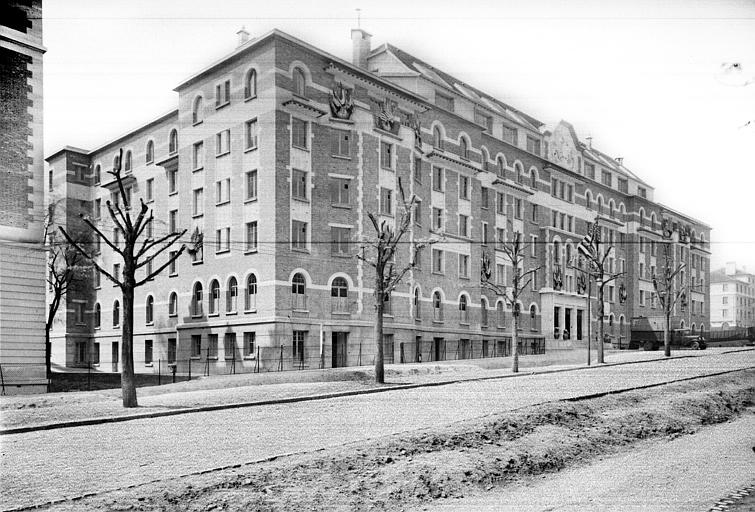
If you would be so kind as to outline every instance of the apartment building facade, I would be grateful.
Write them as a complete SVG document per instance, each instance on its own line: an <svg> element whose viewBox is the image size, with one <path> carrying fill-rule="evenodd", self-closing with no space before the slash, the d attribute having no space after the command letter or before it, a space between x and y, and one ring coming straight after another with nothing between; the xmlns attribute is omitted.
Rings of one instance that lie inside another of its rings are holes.
<svg viewBox="0 0 755 512"><path fill-rule="evenodd" d="M747 268L737 268L736 262L728 262L725 267L711 272L711 324L713 328L725 330L740 327L750 327L755 326L755 274L747 272Z"/></svg>
<svg viewBox="0 0 755 512"><path fill-rule="evenodd" d="M410 230L396 258L398 266L410 262L415 240L436 239L391 297L385 327L388 361L416 360L416 346L430 345L430 358L439 359L448 339L460 350L475 343L489 354L510 335L512 311L503 300L480 286L481 262L485 253L497 282L510 285L512 270L500 249L518 232L528 246L523 268L537 270L519 305L522 335L543 341L548 349L570 349L587 343L587 292L578 270L577 245L591 223L599 222L605 243L615 246L610 265L627 273L607 290L605 323L614 340L626 339L631 317L654 314L649 270L658 263L650 248L664 239L672 241L674 261L696 257L697 310L678 311L677 323L707 328L709 226L655 203L652 188L620 163L577 139L573 126L563 121L549 132L540 121L387 44L372 50L367 32L352 30L353 60L346 62L278 30L249 41L244 38L235 51L177 85L178 109L93 151L62 150L47 160L54 176L67 171L69 158L88 158L92 217L112 232L105 206L108 199L123 203L107 173L122 147L129 200L143 199L155 212L150 237L185 229L188 250L175 265L137 291L135 318L136 371L146 371L154 359L194 360L213 365L258 365L260 351L293 360L316 359L324 367L369 363L374 353L373 330L375 310L372 268L356 257L363 240L376 236L367 212L390 224L400 216L400 188L419 199ZM82 346L80 354L116 370L121 316L119 290L102 279L95 282L83 316L90 338L57 332L63 353ZM119 263L102 243L99 261L116 274ZM593 295L593 334L597 322Z"/></svg>
<svg viewBox="0 0 755 512"><path fill-rule="evenodd" d="M0 367L2 371L3 393L36 392L46 389L44 324L45 318L45 253L43 243L44 208L43 111L42 75L44 47L42 41L42 0L3 2L0 8L0 91L0 197Z"/></svg>

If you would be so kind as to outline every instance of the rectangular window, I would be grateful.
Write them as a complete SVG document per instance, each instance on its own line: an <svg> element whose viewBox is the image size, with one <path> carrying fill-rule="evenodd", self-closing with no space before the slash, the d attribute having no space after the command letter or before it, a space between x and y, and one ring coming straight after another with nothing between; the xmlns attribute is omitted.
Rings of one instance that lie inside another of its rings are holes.
<svg viewBox="0 0 755 512"><path fill-rule="evenodd" d="M643 187L638 187L638 195L643 198L647 198L647 190Z"/></svg>
<svg viewBox="0 0 755 512"><path fill-rule="evenodd" d="M475 110L474 117L475 115L475 123L484 127L486 132L491 133L492 131L492 117L489 116L480 111Z"/></svg>
<svg viewBox="0 0 755 512"><path fill-rule="evenodd" d="M414 222L417 226L421 226L423 221L422 216L422 200L415 200L414 208L412 213Z"/></svg>
<svg viewBox="0 0 755 512"><path fill-rule="evenodd" d="M432 207L432 226L433 230L439 231L443 231L443 224L444 212L442 208Z"/></svg>
<svg viewBox="0 0 755 512"><path fill-rule="evenodd" d="M258 126L257 119L247 121L245 124L246 146L246 150L255 149L258 147Z"/></svg>
<svg viewBox="0 0 755 512"><path fill-rule="evenodd" d="M337 129L331 129L331 155L339 157L348 158L350 157L350 142L351 132Z"/></svg>
<svg viewBox="0 0 755 512"><path fill-rule="evenodd" d="M99 220L101 218L102 200L98 198L94 200L93 216L95 220Z"/></svg>
<svg viewBox="0 0 755 512"><path fill-rule="evenodd" d="M489 207L489 191L486 187L482 187L481 190L481 208L486 209L490 208Z"/></svg>
<svg viewBox="0 0 755 512"><path fill-rule="evenodd" d="M231 130L227 129L216 134L216 156L221 156L226 154L230 152L230 131Z"/></svg>
<svg viewBox="0 0 755 512"><path fill-rule="evenodd" d="M444 258L443 251L438 249L433 249L432 254L433 254L432 263L432 269L433 273L437 273L442 274L444 267L443 262L444 264Z"/></svg>
<svg viewBox="0 0 755 512"><path fill-rule="evenodd" d="M191 356L196 358L201 357L201 335L191 335Z"/></svg>
<svg viewBox="0 0 755 512"><path fill-rule="evenodd" d="M169 214L169 227L170 233L176 233L178 228L178 210L172 210Z"/></svg>
<svg viewBox="0 0 755 512"><path fill-rule="evenodd" d="M217 359L218 355L218 334L209 334L208 336L207 359Z"/></svg>
<svg viewBox="0 0 755 512"><path fill-rule="evenodd" d="M307 223L299 221L293 220L292 223L292 248L300 250L307 250Z"/></svg>
<svg viewBox="0 0 755 512"><path fill-rule="evenodd" d="M454 100L452 97L444 95L436 91L435 98L435 104L440 107L449 111L454 112Z"/></svg>
<svg viewBox="0 0 755 512"><path fill-rule="evenodd" d="M145 344L144 347L145 351L144 356L144 363L148 365L153 363L153 340L145 340Z"/></svg>
<svg viewBox="0 0 755 512"><path fill-rule="evenodd" d="M224 82L216 85L215 103L216 107L220 107L225 105L230 102L230 80L227 80Z"/></svg>
<svg viewBox="0 0 755 512"><path fill-rule="evenodd" d="M93 280L94 288L97 289L101 288L101 274L98 270L94 269L93 270Z"/></svg>
<svg viewBox="0 0 755 512"><path fill-rule="evenodd" d="M609 171L605 170L602 170L601 175L601 180L602 184L611 187L612 185L612 175Z"/></svg>
<svg viewBox="0 0 755 512"><path fill-rule="evenodd" d="M169 194L177 193L178 173L178 169L172 169L168 171Z"/></svg>
<svg viewBox="0 0 755 512"><path fill-rule="evenodd" d="M392 204L392 190L385 188L381 187L380 202L380 213L384 215L393 215Z"/></svg>
<svg viewBox="0 0 755 512"><path fill-rule="evenodd" d="M257 251L258 247L258 226L257 221L246 222L246 230L245 251L248 252Z"/></svg>
<svg viewBox="0 0 755 512"><path fill-rule="evenodd" d="M520 198L514 198L514 217L517 219L522 219L522 199Z"/></svg>
<svg viewBox="0 0 755 512"><path fill-rule="evenodd" d="M505 284L505 266L502 264L496 264L496 271L495 280L496 284Z"/></svg>
<svg viewBox="0 0 755 512"><path fill-rule="evenodd" d="M642 307L646 306L645 305L645 292L644 290L640 290L639 293L639 305Z"/></svg>
<svg viewBox="0 0 755 512"><path fill-rule="evenodd" d="M595 178L595 169L593 164L585 162L584 165L584 173L586 177L594 180Z"/></svg>
<svg viewBox="0 0 755 512"><path fill-rule="evenodd" d="M151 178L146 180L146 189L145 193L146 197L146 202L150 202L154 200L153 194L154 184L154 180L155 179Z"/></svg>
<svg viewBox="0 0 755 512"><path fill-rule="evenodd" d="M235 360L236 344L236 332L227 332L224 336L224 359L228 359Z"/></svg>
<svg viewBox="0 0 755 512"><path fill-rule="evenodd" d="M541 141L535 138L528 135L527 138L527 151L536 155L540 155L541 147Z"/></svg>
<svg viewBox="0 0 755 512"><path fill-rule="evenodd" d="M86 303L75 303L75 315L76 323L80 325L85 324L85 311Z"/></svg>
<svg viewBox="0 0 755 512"><path fill-rule="evenodd" d="M460 174L459 181L459 198L462 199L469 200L469 188L470 184L469 177Z"/></svg>
<svg viewBox="0 0 755 512"><path fill-rule="evenodd" d="M292 197L303 200L307 200L307 173L308 172L296 169L292 169Z"/></svg>
<svg viewBox="0 0 755 512"><path fill-rule="evenodd" d="M533 203L531 207L531 218L532 222L537 222L538 220L538 205Z"/></svg>
<svg viewBox="0 0 755 512"><path fill-rule="evenodd" d="M417 156L415 156L414 161L414 180L418 183L422 184L422 161L421 157Z"/></svg>
<svg viewBox="0 0 755 512"><path fill-rule="evenodd" d="M257 182L258 178L258 174L257 170L253 170L246 173L246 200L253 200L257 199L258 188L258 184Z"/></svg>
<svg viewBox="0 0 755 512"><path fill-rule="evenodd" d="M193 145L192 162L192 170L199 170L203 168L204 162L204 157L203 142L199 141Z"/></svg>
<svg viewBox="0 0 755 512"><path fill-rule="evenodd" d="M505 194L501 193L502 192L497 192L496 211L497 214L505 215L506 211L505 210Z"/></svg>
<svg viewBox="0 0 755 512"><path fill-rule="evenodd" d="M509 126L503 125L503 140L512 144L517 145L517 129Z"/></svg>
<svg viewBox="0 0 755 512"><path fill-rule="evenodd" d="M481 244L484 246L488 245L489 235L489 226L487 222L483 222L482 224L481 231Z"/></svg>
<svg viewBox="0 0 755 512"><path fill-rule="evenodd" d="M504 245L506 241L506 237L505 230L504 228L496 228L496 240L498 247L499 248L503 248Z"/></svg>
<svg viewBox="0 0 755 512"><path fill-rule="evenodd" d="M228 203L230 200L230 177L216 182L216 204L218 205Z"/></svg>
<svg viewBox="0 0 755 512"><path fill-rule="evenodd" d="M350 205L350 197L349 192L351 180L342 178L330 178L329 185L330 197L332 205L345 206Z"/></svg>
<svg viewBox="0 0 755 512"><path fill-rule="evenodd" d="M443 185L443 179L444 177L443 168L435 166L433 166L433 175L432 182L433 190L442 192L444 190Z"/></svg>
<svg viewBox="0 0 755 512"><path fill-rule="evenodd" d="M308 148L307 135L308 130L306 121L296 118L292 118L292 146L298 148L306 150Z"/></svg>
<svg viewBox="0 0 755 512"><path fill-rule="evenodd" d="M244 332L244 357L256 356L256 332Z"/></svg>
<svg viewBox="0 0 755 512"><path fill-rule="evenodd" d="M170 276L174 276L178 274L177 268L178 262L178 260L174 258L177 252L178 251L170 251L170 255L169 256L173 261L170 263L169 268L169 274Z"/></svg>
<svg viewBox="0 0 755 512"><path fill-rule="evenodd" d="M469 255L459 254L459 278L469 278Z"/></svg>
<svg viewBox="0 0 755 512"><path fill-rule="evenodd" d="M350 228L336 227L331 227L331 252L333 255L344 256L350 256L350 250L349 245L351 237Z"/></svg>
<svg viewBox="0 0 755 512"><path fill-rule="evenodd" d="M193 210L192 208L193 216L195 217L203 215L203 188L193 190Z"/></svg>
<svg viewBox="0 0 755 512"><path fill-rule="evenodd" d="M617 178L618 186L619 191L623 193L628 193L628 180L624 178Z"/></svg>
<svg viewBox="0 0 755 512"><path fill-rule="evenodd" d="M114 264L113 265L113 278L114 276L116 280L120 280L120 264L116 263Z"/></svg>
<svg viewBox="0 0 755 512"><path fill-rule="evenodd" d="M458 228L459 236L466 237L470 237L469 228L469 217L466 215L460 214L458 220L459 224Z"/></svg>
<svg viewBox="0 0 755 512"><path fill-rule="evenodd" d="M230 251L230 226L225 228L217 229L216 232L216 253L224 253Z"/></svg>
<svg viewBox="0 0 755 512"><path fill-rule="evenodd" d="M382 140L381 145L380 160L381 168L391 170L393 169L393 153L394 151L393 144L383 141Z"/></svg>

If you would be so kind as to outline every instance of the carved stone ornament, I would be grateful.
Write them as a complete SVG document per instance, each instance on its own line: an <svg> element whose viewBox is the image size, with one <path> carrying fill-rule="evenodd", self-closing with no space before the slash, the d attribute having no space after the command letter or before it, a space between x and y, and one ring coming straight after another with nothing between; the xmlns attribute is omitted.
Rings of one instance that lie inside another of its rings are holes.
<svg viewBox="0 0 755 512"><path fill-rule="evenodd" d="M483 251L481 259L481 281L489 281L492 275L491 264L490 259L487 253Z"/></svg>
<svg viewBox="0 0 755 512"><path fill-rule="evenodd" d="M662 226L663 236L665 238L671 238L672 235L671 224L668 218L664 218L662 222Z"/></svg>
<svg viewBox="0 0 755 512"><path fill-rule="evenodd" d="M586 292L587 286L586 279L584 275L585 274L580 274L577 278L577 293L581 295L585 294Z"/></svg>
<svg viewBox="0 0 755 512"><path fill-rule="evenodd" d="M191 236L190 243L186 251L190 254L196 254L202 249L203 245L203 233L199 231L198 227L195 227L195 229Z"/></svg>
<svg viewBox="0 0 755 512"><path fill-rule="evenodd" d="M379 105L379 110L375 116L375 123L377 128L395 135L398 135L400 127L400 119L396 113L397 108L395 102L387 99Z"/></svg>
<svg viewBox="0 0 755 512"><path fill-rule="evenodd" d="M562 271L560 266L556 266L555 270L553 272L553 286L554 290L558 291L562 289L563 285L563 278Z"/></svg>
<svg viewBox="0 0 755 512"><path fill-rule="evenodd" d="M621 304L625 303L627 299L627 291L625 285L622 283L619 288L618 295L619 293L619 300Z"/></svg>
<svg viewBox="0 0 755 512"><path fill-rule="evenodd" d="M331 92L329 105L332 117L337 119L348 120L351 118L354 107L352 96L352 91L344 87L342 83L337 82Z"/></svg>
<svg viewBox="0 0 755 512"><path fill-rule="evenodd" d="M413 130L415 139L414 141L417 148L421 148L422 144L421 131L421 124L418 115L412 113L407 120L407 125Z"/></svg>

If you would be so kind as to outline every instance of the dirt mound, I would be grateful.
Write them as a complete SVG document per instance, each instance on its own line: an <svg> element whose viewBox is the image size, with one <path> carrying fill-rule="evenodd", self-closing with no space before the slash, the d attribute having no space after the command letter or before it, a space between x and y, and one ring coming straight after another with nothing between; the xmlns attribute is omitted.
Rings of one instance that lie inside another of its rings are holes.
<svg viewBox="0 0 755 512"><path fill-rule="evenodd" d="M557 471L576 462L582 462L601 454L615 452L622 446L647 438L674 437L695 431L703 425L729 420L752 404L755 397L755 371L728 375L577 402L556 402L462 422L436 429L391 436L356 445L351 445L199 475L114 492L77 502L61 504L60 509L111 509L128 507L132 510L397 510L411 508L436 499L460 497L479 490L504 485L522 477Z"/></svg>

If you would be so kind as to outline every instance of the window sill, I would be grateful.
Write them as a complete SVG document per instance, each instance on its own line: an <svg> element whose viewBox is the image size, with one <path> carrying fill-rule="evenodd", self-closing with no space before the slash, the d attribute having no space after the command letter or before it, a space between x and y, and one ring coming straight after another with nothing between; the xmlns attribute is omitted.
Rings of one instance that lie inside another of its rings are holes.
<svg viewBox="0 0 755 512"><path fill-rule="evenodd" d="M195 261L192 261L192 265L198 265L203 264L203 260L199 260Z"/></svg>
<svg viewBox="0 0 755 512"><path fill-rule="evenodd" d="M254 248L256 249L252 249L246 250L244 252L245 255L254 254L258 253L258 249Z"/></svg>
<svg viewBox="0 0 755 512"><path fill-rule="evenodd" d="M167 276L170 278L178 277L178 273L172 273Z"/></svg>
<svg viewBox="0 0 755 512"><path fill-rule="evenodd" d="M257 197L252 197L244 200L244 204L256 202L258 200Z"/></svg>
<svg viewBox="0 0 755 512"><path fill-rule="evenodd" d="M310 200L305 198L297 197L299 196L293 196L292 194L291 199L296 201L299 202L309 204L310 202Z"/></svg>
<svg viewBox="0 0 755 512"><path fill-rule="evenodd" d="M215 105L216 110L218 110L230 105L230 100L227 100L227 101Z"/></svg>
<svg viewBox="0 0 755 512"><path fill-rule="evenodd" d="M306 248L304 248L292 247L291 250L296 252L305 253L309 253L310 251Z"/></svg>
<svg viewBox="0 0 755 512"><path fill-rule="evenodd" d="M145 323L146 326L154 326L154 321L149 322Z"/></svg>
<svg viewBox="0 0 755 512"><path fill-rule="evenodd" d="M247 102L253 100L257 98L257 94L250 96L244 98L244 102Z"/></svg>
<svg viewBox="0 0 755 512"><path fill-rule="evenodd" d="M256 356L254 355L246 355L242 357L244 358L242 359L247 360L255 360L256 358Z"/></svg>
<svg viewBox="0 0 755 512"><path fill-rule="evenodd" d="M470 323L468 322L459 322L459 325L462 326L467 327L467 329L470 325Z"/></svg>
<svg viewBox="0 0 755 512"><path fill-rule="evenodd" d="M193 360L201 360L201 356L191 356L190 359Z"/></svg>
<svg viewBox="0 0 755 512"><path fill-rule="evenodd" d="M258 146L253 146L255 147L251 147L245 148L244 153L248 153L254 151L258 149Z"/></svg>
<svg viewBox="0 0 755 512"><path fill-rule="evenodd" d="M207 317L218 317L219 315L219 313L217 312L213 313L208 313Z"/></svg>
<svg viewBox="0 0 755 512"><path fill-rule="evenodd" d="M175 190L168 193L169 196L173 196L178 194L178 190Z"/></svg>
<svg viewBox="0 0 755 512"><path fill-rule="evenodd" d="M195 173L203 170L205 168L202 166L198 167L197 167L193 169L192 168L192 173Z"/></svg>
<svg viewBox="0 0 755 512"><path fill-rule="evenodd" d="M335 203L331 203L331 205L333 208L342 209L349 209L353 208L351 206L347 204Z"/></svg>
<svg viewBox="0 0 755 512"><path fill-rule="evenodd" d="M198 214L194 214L193 213L192 218L199 218L203 217L204 214L202 213L196 213Z"/></svg>
<svg viewBox="0 0 755 512"><path fill-rule="evenodd" d="M172 313L174 314L169 314L169 318L174 318L178 316L176 313Z"/></svg>
<svg viewBox="0 0 755 512"><path fill-rule="evenodd" d="M304 147L300 146L297 145L292 143L292 148L297 149L303 151L309 152L309 151L308 147Z"/></svg>
<svg viewBox="0 0 755 512"><path fill-rule="evenodd" d="M255 308L251 309L245 309L244 312L245 314L252 313L257 313L257 309Z"/></svg>
<svg viewBox="0 0 755 512"><path fill-rule="evenodd" d="M150 198L145 201L146 204L150 204L154 202L154 198Z"/></svg>
<svg viewBox="0 0 755 512"><path fill-rule="evenodd" d="M444 193L444 190L436 188L432 188L432 190L433 192Z"/></svg>
<svg viewBox="0 0 755 512"><path fill-rule="evenodd" d="M216 153L215 157L217 158L221 158L222 157L230 154L230 150L228 150L221 153Z"/></svg>
<svg viewBox="0 0 755 512"><path fill-rule="evenodd" d="M352 159L351 156L345 155L341 155L331 154L332 159L333 158L350 161Z"/></svg>
<svg viewBox="0 0 755 512"><path fill-rule="evenodd" d="M444 321L442 320L433 320L432 323L435 324L444 324Z"/></svg>
<svg viewBox="0 0 755 512"><path fill-rule="evenodd" d="M228 316L233 316L238 314L238 311L236 310L232 311L228 311L225 313L227 317Z"/></svg>
<svg viewBox="0 0 755 512"><path fill-rule="evenodd" d="M153 367L153 363L151 362L149 363L145 363L145 365L143 366L148 367Z"/></svg>
<svg viewBox="0 0 755 512"><path fill-rule="evenodd" d="M297 99L308 103L311 101L308 97L300 95L294 92L293 94L292 92L292 96Z"/></svg>
<svg viewBox="0 0 755 512"><path fill-rule="evenodd" d="M176 150L172 151L170 151L168 155L172 157L172 156L176 156L178 153L178 151Z"/></svg>
<svg viewBox="0 0 755 512"><path fill-rule="evenodd" d="M391 167L386 167L381 165L380 168L382 170L388 171L391 172L395 172L395 169Z"/></svg>
<svg viewBox="0 0 755 512"><path fill-rule="evenodd" d="M231 202L230 199L228 199L220 202L216 202L215 206L220 206L228 204Z"/></svg>
<svg viewBox="0 0 755 512"><path fill-rule="evenodd" d="M436 271L432 271L432 274L435 275L444 275L444 273L442 272Z"/></svg>
<svg viewBox="0 0 755 512"><path fill-rule="evenodd" d="M192 126L197 126L203 123L203 119L199 119L201 120L198 120L192 123Z"/></svg>

